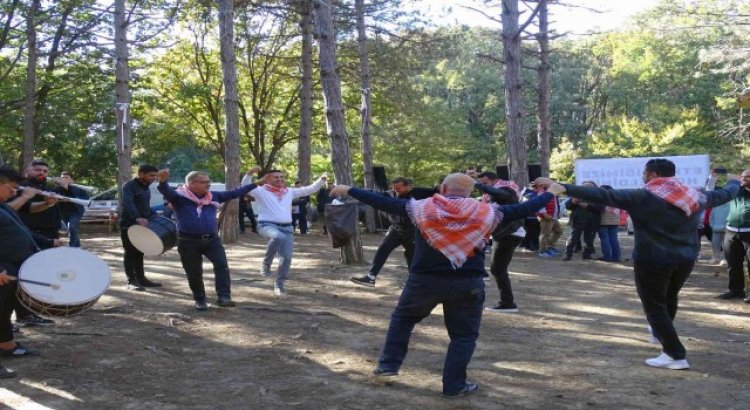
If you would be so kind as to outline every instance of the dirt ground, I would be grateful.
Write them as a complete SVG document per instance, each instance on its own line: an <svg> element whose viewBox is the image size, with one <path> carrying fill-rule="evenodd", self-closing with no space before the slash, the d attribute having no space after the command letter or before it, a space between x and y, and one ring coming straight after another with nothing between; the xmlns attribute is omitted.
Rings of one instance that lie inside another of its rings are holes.
<svg viewBox="0 0 750 410"><path fill-rule="evenodd" d="M237 308L216 308L196 313L175 249L160 257L146 257L148 277L165 283L163 288L144 292L126 291L119 238L111 233L85 233L82 245L108 262L112 272L112 286L93 308L80 316L59 319L53 328L24 328L17 339L41 351L42 357L3 360L3 364L16 370L21 377L0 381L0 408L23 409L393 409L416 408L451 409L582 409L750 409L750 306L738 300L727 302L714 298L726 288L726 274L701 261L681 294L681 307L676 324L689 353L690 371L668 371L646 367L642 360L659 354L659 348L647 342L646 326L632 280L632 266L594 261L546 259L518 251L511 265L514 290L520 310L517 314L486 313L468 377L481 385L477 395L453 400L440 398L442 364L448 341L439 306L415 331L407 358L399 377L380 379L372 375L391 314L408 271L400 251L392 254L374 289L351 284L348 277L365 273L366 267L348 267L338 264L338 253L318 231L297 239L288 299L278 300L272 294L272 281L261 279L258 270L266 241L256 234L242 235L241 242L227 247ZM372 258L382 234L365 235L366 259ZM493 280L487 282L487 305L497 301L498 292ZM629 255L632 239L621 232L625 255ZM206 263L208 294L214 294L210 266ZM707 260L708 244L703 244L703 257Z"/></svg>

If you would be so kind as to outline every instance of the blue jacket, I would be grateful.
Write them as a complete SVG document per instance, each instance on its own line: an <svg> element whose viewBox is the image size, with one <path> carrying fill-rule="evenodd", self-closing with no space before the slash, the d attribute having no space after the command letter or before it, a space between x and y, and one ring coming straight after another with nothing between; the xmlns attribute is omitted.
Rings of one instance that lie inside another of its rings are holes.
<svg viewBox="0 0 750 410"><path fill-rule="evenodd" d="M478 276L485 273L484 252L478 252L461 266L455 270L448 259L436 249L430 246L419 230L415 228L415 248L411 266L408 271L413 274L462 275ZM350 188L349 195L377 209L408 218L406 207L410 200L406 199L388 197L357 188ZM495 205L497 210L503 213L503 220L509 220L522 219L527 215L535 212L550 200L553 196L547 192L522 204L512 205Z"/></svg>
<svg viewBox="0 0 750 410"><path fill-rule="evenodd" d="M171 188L166 181L158 184L157 188L172 205L174 208L179 232L185 234L193 235L218 234L217 209L212 206L203 206L200 216L197 213L197 205L190 200L178 194L175 189ZM245 195L250 191L258 187L252 183L230 191L221 192L211 191L213 201L221 203Z"/></svg>

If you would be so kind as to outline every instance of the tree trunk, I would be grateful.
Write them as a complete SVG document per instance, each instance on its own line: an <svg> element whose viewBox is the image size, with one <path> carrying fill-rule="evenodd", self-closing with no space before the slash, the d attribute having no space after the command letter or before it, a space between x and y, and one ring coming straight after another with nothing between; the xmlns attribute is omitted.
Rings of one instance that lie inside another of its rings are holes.
<svg viewBox="0 0 750 410"><path fill-rule="evenodd" d="M550 72L549 57L550 53L549 44L549 29L547 0L539 0L539 13L538 11L539 31L537 35L539 48L538 87L538 152L542 176L548 177L550 169L549 156L550 158L550 135L549 131L550 121L550 109L549 105L550 93Z"/></svg>
<svg viewBox="0 0 750 410"><path fill-rule="evenodd" d="M30 164L34 157L35 127L36 76L37 54L36 15L40 8L40 0L32 0L31 6L28 13L26 21L27 53L28 53L26 87L24 109L24 139L22 151L22 163L20 167L22 170Z"/></svg>
<svg viewBox="0 0 750 410"><path fill-rule="evenodd" d="M121 195L122 185L132 178L132 168L129 107L130 103L129 82L129 55L127 38L128 22L125 7L125 0L116 0L114 16L115 50L115 82L116 102L115 106L116 122L117 163L118 167L117 178L118 190Z"/></svg>
<svg viewBox="0 0 750 410"><path fill-rule="evenodd" d="M238 187L240 183L239 130L239 113L238 109L239 99L235 58L233 25L234 19L233 0L218 0L220 41L220 53L225 94L224 98L225 118L225 182L227 190ZM239 235L238 224L238 217L239 213L238 200L232 200L226 207L221 228L221 236L224 243L231 243L236 241Z"/></svg>
<svg viewBox="0 0 750 410"><path fill-rule="evenodd" d="M507 130L506 143L508 154L508 163L511 179L521 186L526 186L528 182L527 153L524 129L524 117L521 69L521 40L519 26L519 17L518 0L502 0L503 49L505 97L505 106Z"/></svg>
<svg viewBox="0 0 750 410"><path fill-rule="evenodd" d="M351 166L351 158L349 153L348 136L346 130L344 112L342 101L340 80L337 72L336 49L336 42L330 1L316 0L314 4L315 31L317 35L319 52L319 67L326 113L327 132L331 148L335 179L338 184L352 185L353 181ZM358 265L363 263L362 246L357 226L355 237L341 251L342 263L349 265Z"/></svg>
<svg viewBox="0 0 750 410"><path fill-rule="evenodd" d="M302 81L300 95L300 123L298 145L298 178L304 186L311 184L311 145L312 123L313 75L313 56L312 52L313 30L313 13L311 0L301 0L300 9L300 24L302 36L301 64L302 70Z"/></svg>
<svg viewBox="0 0 750 410"><path fill-rule="evenodd" d="M363 160L363 166L364 186L368 189L374 189L373 157L372 152L372 143L370 133L370 122L371 105L370 88L371 90L369 64L367 50L367 43L364 8L364 0L355 0L356 19L356 23L358 35L358 49L360 65L361 95L361 149ZM366 209L366 230L371 233L376 231L375 214L375 209L369 206Z"/></svg>

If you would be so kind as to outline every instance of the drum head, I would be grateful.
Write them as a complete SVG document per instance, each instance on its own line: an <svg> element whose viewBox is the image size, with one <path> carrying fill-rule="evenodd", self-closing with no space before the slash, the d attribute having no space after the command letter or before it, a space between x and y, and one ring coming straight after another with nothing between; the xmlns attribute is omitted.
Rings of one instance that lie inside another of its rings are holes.
<svg viewBox="0 0 750 410"><path fill-rule="evenodd" d="M50 287L23 282L19 282L21 289L36 300L46 303L58 305L69 305L85 303L96 300L106 291L110 283L110 269L105 262L92 253L77 248L59 247L35 253L23 263L19 271L19 278L58 285L59 289L55 290Z"/></svg>
<svg viewBox="0 0 750 410"><path fill-rule="evenodd" d="M164 251L164 245L160 236L155 232L147 227L138 225L129 226L127 233L130 240L134 247L135 247L145 255L153 256L162 254Z"/></svg>

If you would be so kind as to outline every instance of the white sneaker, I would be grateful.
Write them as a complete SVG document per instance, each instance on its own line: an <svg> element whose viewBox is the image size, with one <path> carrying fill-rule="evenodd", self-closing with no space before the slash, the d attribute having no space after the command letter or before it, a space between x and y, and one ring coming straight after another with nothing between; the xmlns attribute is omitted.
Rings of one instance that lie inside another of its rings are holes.
<svg viewBox="0 0 750 410"><path fill-rule="evenodd" d="M720 260L715 258L711 258L708 262L709 265L715 265L719 263L720 261Z"/></svg>
<svg viewBox="0 0 750 410"><path fill-rule="evenodd" d="M722 259L719 264L720 266L724 267L728 266L728 263L726 259Z"/></svg>
<svg viewBox="0 0 750 410"><path fill-rule="evenodd" d="M678 370L689 369L690 367L686 359L675 360L670 356L663 352L660 355L654 358L646 359L645 362L649 366L657 368L662 368L674 370Z"/></svg>
<svg viewBox="0 0 750 410"><path fill-rule="evenodd" d="M284 298L288 296L288 295L284 288L283 287L275 286L274 287L274 295L280 298Z"/></svg>
<svg viewBox="0 0 750 410"><path fill-rule="evenodd" d="M657 339L653 333L652 327L650 325L646 327L649 335L649 343L654 344L659 344L661 343L658 338Z"/></svg>

